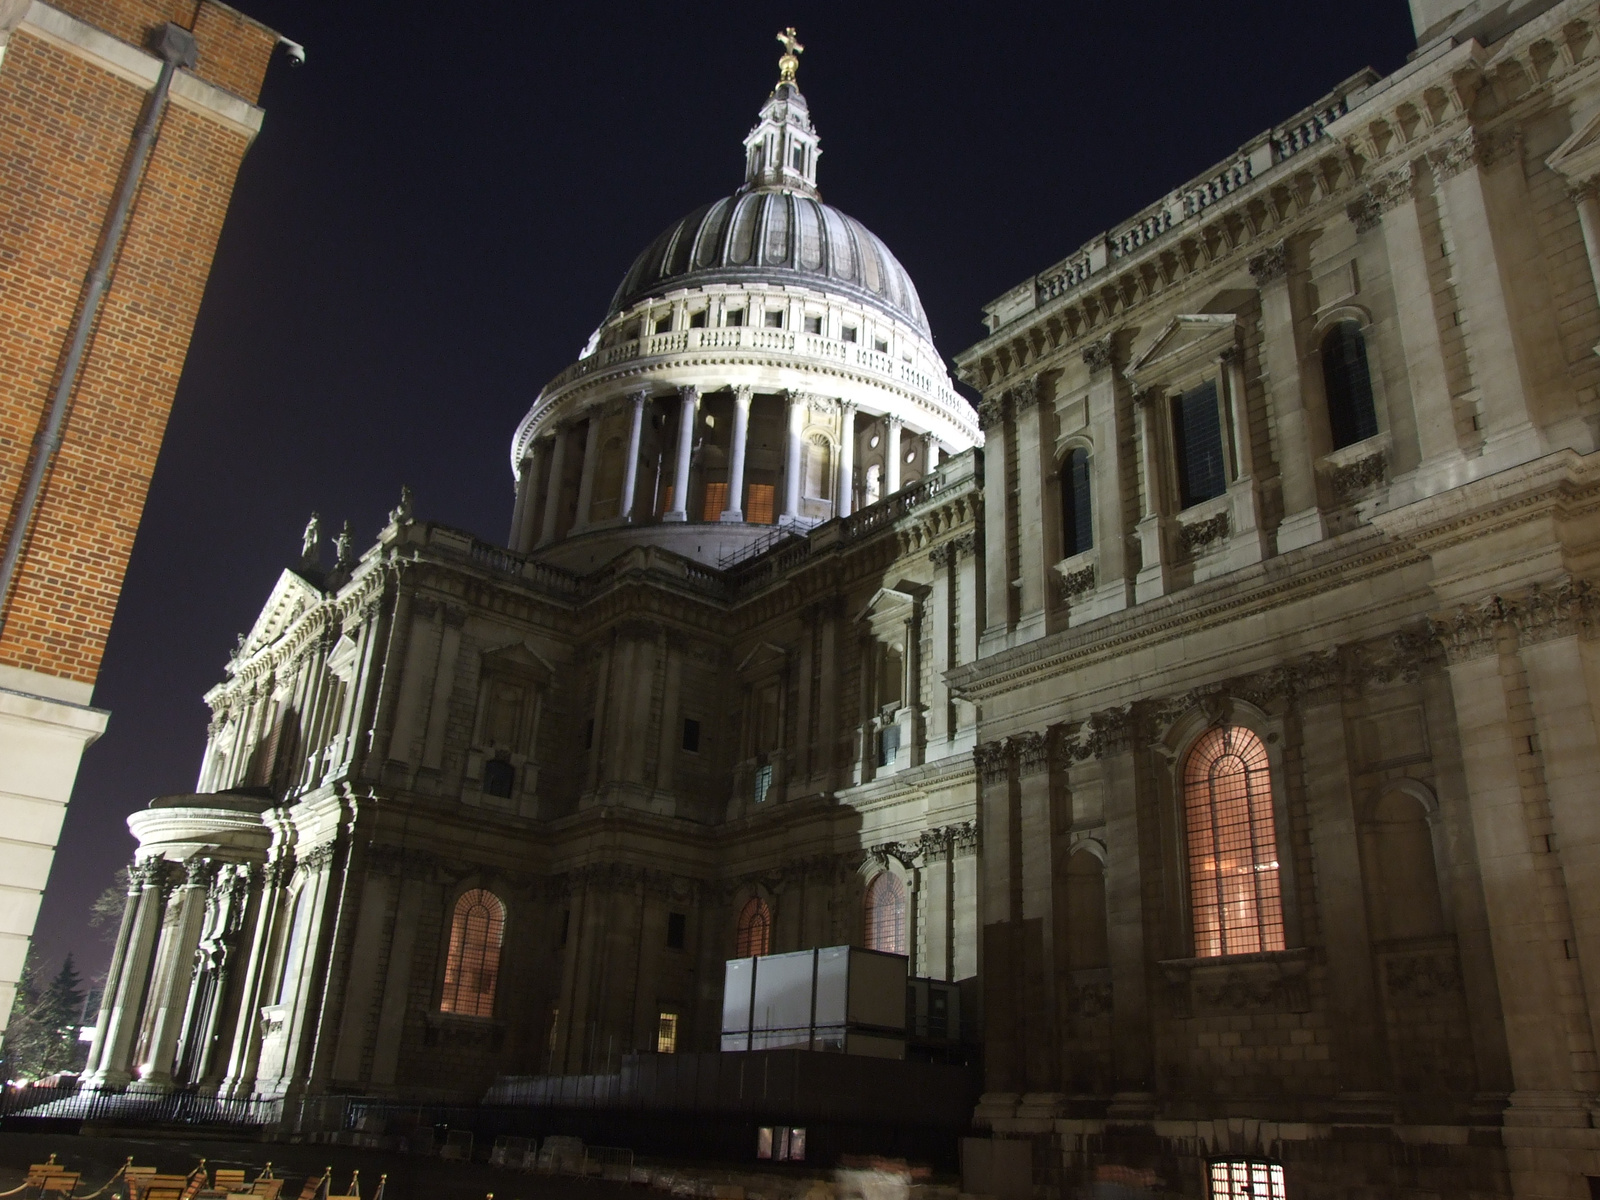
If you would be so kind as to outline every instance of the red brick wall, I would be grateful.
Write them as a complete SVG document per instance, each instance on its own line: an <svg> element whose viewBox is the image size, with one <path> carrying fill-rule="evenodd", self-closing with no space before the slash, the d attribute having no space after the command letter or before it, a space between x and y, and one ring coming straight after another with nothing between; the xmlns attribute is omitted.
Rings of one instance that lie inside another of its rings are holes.
<svg viewBox="0 0 1600 1200"><path fill-rule="evenodd" d="M241 134L186 108L170 106L135 205L116 270L75 394L65 434L32 527L0 642L0 662L86 683L94 682L231 191L247 142ZM9 530L35 436L43 424L81 291L146 94L88 61L19 29L0 64L0 378L0 518ZM196 28L201 76L254 101L277 36L224 6L190 0L65 0L60 7L122 39L144 45L149 29L169 19Z"/></svg>

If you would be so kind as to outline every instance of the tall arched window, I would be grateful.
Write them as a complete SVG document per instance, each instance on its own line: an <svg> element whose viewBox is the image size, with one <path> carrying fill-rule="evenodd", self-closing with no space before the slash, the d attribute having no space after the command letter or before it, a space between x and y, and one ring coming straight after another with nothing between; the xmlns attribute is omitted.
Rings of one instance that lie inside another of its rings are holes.
<svg viewBox="0 0 1600 1200"><path fill-rule="evenodd" d="M1338 449L1375 436L1378 430L1366 348L1360 327L1353 321L1341 321L1329 330L1322 341L1321 356L1329 421L1333 448Z"/></svg>
<svg viewBox="0 0 1600 1200"><path fill-rule="evenodd" d="M1087 450L1080 447L1070 450L1063 460L1059 475L1062 510L1062 557L1067 558L1091 549L1093 545L1091 495L1089 466L1090 460Z"/></svg>
<svg viewBox="0 0 1600 1200"><path fill-rule="evenodd" d="M884 871L873 878L866 890L864 907L866 948L896 954L907 954L906 919L907 905L904 884L890 872Z"/></svg>
<svg viewBox="0 0 1600 1200"><path fill-rule="evenodd" d="M505 909L503 903L488 890L474 889L463 894L455 905L440 1011L478 1017L491 1017L493 1013L503 933Z"/></svg>
<svg viewBox="0 0 1600 1200"><path fill-rule="evenodd" d="M1239 726L1223 726L1207 730L1190 750L1182 770L1196 957L1202 957L1275 951L1285 949L1279 866L1268 759L1264 744L1256 734Z"/></svg>
<svg viewBox="0 0 1600 1200"><path fill-rule="evenodd" d="M740 914L737 928L736 957L749 957L769 954L771 950L771 913L767 904L758 897L752 897L744 906Z"/></svg>
<svg viewBox="0 0 1600 1200"><path fill-rule="evenodd" d="M1104 868L1099 858L1087 850L1079 850L1069 857L1065 870L1066 908L1066 941L1068 962L1073 970L1102 968L1109 965L1109 957Z"/></svg>
<svg viewBox="0 0 1600 1200"><path fill-rule="evenodd" d="M814 499L829 500L832 496L834 470L831 443L825 435L813 434L808 440L805 450L804 475L803 484L805 497Z"/></svg>
<svg viewBox="0 0 1600 1200"><path fill-rule="evenodd" d="M1378 940L1428 938L1442 936L1446 928L1431 831L1423 804L1413 796L1401 791L1389 791L1376 802L1365 830L1365 863L1372 906L1371 922Z"/></svg>

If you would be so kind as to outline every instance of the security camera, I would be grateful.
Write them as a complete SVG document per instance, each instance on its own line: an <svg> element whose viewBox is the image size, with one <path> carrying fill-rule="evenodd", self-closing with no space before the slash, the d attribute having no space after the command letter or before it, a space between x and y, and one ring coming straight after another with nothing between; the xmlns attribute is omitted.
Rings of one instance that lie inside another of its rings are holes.
<svg viewBox="0 0 1600 1200"><path fill-rule="evenodd" d="M303 65L306 59L305 48L300 44L285 37L280 37L279 45L283 46L291 63L296 66Z"/></svg>

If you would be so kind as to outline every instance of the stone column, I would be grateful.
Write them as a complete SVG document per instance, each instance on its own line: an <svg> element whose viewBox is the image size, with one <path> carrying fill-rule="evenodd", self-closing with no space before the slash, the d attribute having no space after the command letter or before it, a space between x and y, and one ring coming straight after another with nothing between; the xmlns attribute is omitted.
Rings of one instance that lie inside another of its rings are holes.
<svg viewBox="0 0 1600 1200"><path fill-rule="evenodd" d="M985 1093L979 1107L1004 1111L1025 1088L1025 1058L1027 1053L1021 1008L1023 986L1020 928L1023 908L1020 813L1014 769L1015 748L1003 742L987 742L976 747L975 756L980 793L979 807L983 853L979 907L983 998Z"/></svg>
<svg viewBox="0 0 1600 1200"><path fill-rule="evenodd" d="M1018 503L1015 511L1018 560L1017 619L1017 641L1027 640L1045 633L1046 582L1045 573L1056 559L1058 547L1046 547L1050 524L1043 511L1045 460L1053 457L1045 443L1048 438L1041 385L1035 377L1016 387L1012 394L1016 438Z"/></svg>
<svg viewBox="0 0 1600 1200"><path fill-rule="evenodd" d="M561 496L565 466L564 459L568 432L564 426L557 424L550 454L542 528L538 545L543 546L552 543L556 539L561 505Z"/></svg>
<svg viewBox="0 0 1600 1200"><path fill-rule="evenodd" d="M517 532L517 539L511 548L516 552L526 554L532 549L539 531L537 520L542 482L551 457L551 438L535 439L530 456L526 463L526 476L524 484L524 501Z"/></svg>
<svg viewBox="0 0 1600 1200"><path fill-rule="evenodd" d="M1396 306L1396 320L1405 359L1424 493L1429 494L1464 481L1464 459L1456 426L1448 372L1439 332L1440 316L1436 308L1411 164L1406 165L1376 180L1362 204L1351 208L1358 232L1376 220L1381 226Z"/></svg>
<svg viewBox="0 0 1600 1200"><path fill-rule="evenodd" d="M1557 870L1540 818L1543 806L1523 786L1538 779L1528 752L1533 724L1516 710L1528 704L1516 657L1500 645L1507 634L1494 608L1464 608L1446 623L1446 647L1484 900L1488 914L1514 1089L1505 1125L1588 1125L1574 1072L1574 1037L1564 999L1580 989L1574 962L1568 959L1562 936L1569 929L1549 904Z"/></svg>
<svg viewBox="0 0 1600 1200"><path fill-rule="evenodd" d="M900 438L902 423L900 419L891 415L884 418L885 426L885 453L884 496L886 497L899 491L901 487L901 442Z"/></svg>
<svg viewBox="0 0 1600 1200"><path fill-rule="evenodd" d="M532 506L532 491L535 485L534 472L535 459L531 453L521 459L516 483L514 508L507 540L508 547L514 552L520 552L522 535L528 509Z"/></svg>
<svg viewBox="0 0 1600 1200"><path fill-rule="evenodd" d="M120 985L143 890L136 863L129 868L129 885L122 919L120 923L96 1021L95 1033L85 1065L84 1074L86 1080L96 1078L106 1046L108 1031L114 1007L114 998Z"/></svg>
<svg viewBox="0 0 1600 1200"><path fill-rule="evenodd" d="M280 859L267 863L260 874L262 881L248 957L240 990L239 1013L219 1094L226 1098L244 1098L252 1093L261 1051L260 1008L268 996L281 924L285 917L282 886L286 865L285 860Z"/></svg>
<svg viewBox="0 0 1600 1200"><path fill-rule="evenodd" d="M1570 193L1576 207L1592 280L1598 293L1600 290L1600 196L1594 178L1573 183Z"/></svg>
<svg viewBox="0 0 1600 1200"><path fill-rule="evenodd" d="M984 399L978 407L979 424L986 436L983 448L983 479L985 628L982 637L982 652L1003 646L1011 624L1011 583L1008 567L1006 513L1008 504L1007 453L1005 438L1005 401L1000 395Z"/></svg>
<svg viewBox="0 0 1600 1200"><path fill-rule="evenodd" d="M599 437L603 420L602 410L597 406L589 411L584 453L582 462L576 512L571 532L579 533L587 529L590 523L590 514L599 447Z"/></svg>
<svg viewBox="0 0 1600 1200"><path fill-rule="evenodd" d="M1280 552L1314 543L1326 537L1326 526L1319 507L1314 462L1331 447L1324 412L1310 413L1302 374L1303 354L1299 339L1300 319L1295 288L1290 284L1292 248L1283 242L1249 260L1249 268L1259 291L1262 309L1262 352L1270 388L1271 405L1278 424L1279 473L1284 516L1277 529L1277 548Z"/></svg>
<svg viewBox="0 0 1600 1200"><path fill-rule="evenodd" d="M1057 1012L1054 963L1054 913L1051 826L1051 788L1048 733L1027 732L1012 739L1017 748L1018 812L1014 827L1019 835L1014 867L1020 870L1020 914L1022 1025L1025 1032L1024 1077L1029 1105L1051 1102L1060 1088Z"/></svg>
<svg viewBox="0 0 1600 1200"><path fill-rule="evenodd" d="M625 523L632 519L636 491L642 427L643 409L649 393L641 391L630 396L630 421L622 489L619 505L619 518Z"/></svg>
<svg viewBox="0 0 1600 1200"><path fill-rule="evenodd" d="M1135 396L1142 473L1141 517L1136 529L1141 551L1141 567L1136 577L1135 592L1136 604L1165 595L1171 586L1165 495L1165 464L1160 427L1165 415L1166 394L1152 387Z"/></svg>
<svg viewBox="0 0 1600 1200"><path fill-rule="evenodd" d="M1105 808L1107 937L1112 980L1112 1055L1116 1089L1111 1112L1146 1117L1153 1084L1153 1056L1144 918L1144 864L1141 852L1141 824L1152 817L1141 812L1144 796L1153 784L1138 759L1149 752L1133 748L1131 717L1123 725L1106 725L1107 745L1099 763Z"/></svg>
<svg viewBox="0 0 1600 1200"><path fill-rule="evenodd" d="M85 1088L120 1089L133 1079L131 1060L144 1013L152 959L157 946L166 907L166 861L160 858L148 858L132 869L129 887L137 886L140 892L119 976L108 976L106 992L111 1009L101 1047L98 1069L84 1079Z"/></svg>
<svg viewBox="0 0 1600 1200"><path fill-rule="evenodd" d="M951 581L957 555L955 540L936 545L928 554L932 572L932 585L929 602L932 625L932 694L929 698L927 736L935 757L942 752L943 744L954 735L953 704L944 674L952 667L957 635Z"/></svg>
<svg viewBox="0 0 1600 1200"><path fill-rule="evenodd" d="M1128 482L1122 448L1125 417L1119 410L1118 381L1114 340L1109 337L1085 346L1081 356L1091 375L1086 401L1088 426L1094 449L1091 461L1092 530L1094 542L1095 588L1091 596L1074 601L1068 617L1073 624L1125 609L1131 601L1133 582L1129 568L1123 499Z"/></svg>
<svg viewBox="0 0 1600 1200"><path fill-rule="evenodd" d="M672 507L663 515L663 522L683 522L687 520L693 435L699 400L698 388L691 385L680 389L680 410L676 444Z"/></svg>
<svg viewBox="0 0 1600 1200"><path fill-rule="evenodd" d="M1236 347L1229 347L1220 357L1218 364L1219 378L1225 383L1231 441L1233 476L1229 487L1230 501L1230 559L1235 566L1261 561L1267 553L1260 508L1260 494L1255 475L1252 433L1241 351Z"/></svg>
<svg viewBox="0 0 1600 1200"><path fill-rule="evenodd" d="M1548 451L1551 420L1570 415L1573 404L1566 376L1566 362L1545 274L1525 266L1542 260L1537 228L1524 218L1529 203L1521 163L1520 137L1505 130L1489 138L1471 129L1429 153L1429 161L1450 223L1456 287L1466 325L1475 381L1482 397L1484 456L1507 465ZM1580 441L1561 439L1582 453L1593 443L1585 428Z"/></svg>
<svg viewBox="0 0 1600 1200"><path fill-rule="evenodd" d="M804 394L790 391L787 396L787 417L784 492L780 523L791 524L798 518L800 511L802 474L802 431L810 398Z"/></svg>
<svg viewBox="0 0 1600 1200"><path fill-rule="evenodd" d="M854 402L841 399L841 431L840 450L834 514L841 517L850 515L853 511L854 495L854 467L856 406Z"/></svg>
<svg viewBox="0 0 1600 1200"><path fill-rule="evenodd" d="M189 988L206 908L206 894L216 870L215 864L197 855L185 863L186 881L178 890L174 903L177 907L176 917L160 946L162 962L155 975L165 983L161 994L150 996L150 1006L154 1011L149 1060L136 1087L168 1091L173 1085L174 1057L189 999Z"/></svg>
<svg viewBox="0 0 1600 1200"><path fill-rule="evenodd" d="M745 518L742 505L750 407L753 397L753 389L747 386L741 386L734 389L735 412L730 449L730 461L727 496L724 509L719 518L722 522L742 523Z"/></svg>

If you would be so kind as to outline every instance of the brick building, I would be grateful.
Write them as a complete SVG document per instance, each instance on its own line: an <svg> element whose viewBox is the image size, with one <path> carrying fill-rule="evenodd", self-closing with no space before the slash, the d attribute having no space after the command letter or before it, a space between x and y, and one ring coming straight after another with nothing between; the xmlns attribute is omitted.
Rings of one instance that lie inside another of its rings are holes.
<svg viewBox="0 0 1600 1200"><path fill-rule="evenodd" d="M0 855L0 1029L7 1016L81 755L104 728L108 714L91 706L104 645L239 164L261 125L257 94L279 36L223 4L202 0L8 0L0 6L0 376L0 534L5 538L0 601L0 819L6 831Z"/></svg>
<svg viewBox="0 0 1600 1200"><path fill-rule="evenodd" d="M1022 1200L1158 1177L1173 1194L1234 1198L1481 1196L1582 1200L1600 1178L1600 640L1600 200L1600 3L1572 0L1485 5L1413 0L1418 52L1391 77L1365 71L985 307L989 335L956 361L982 399L975 415L946 386L910 283L878 240L816 197L816 135L788 67L746 145L746 186L675 223L637 259L583 356L542 390L512 440L517 499L507 549L414 518L404 500L373 547L320 560L311 536L217 686L198 793L160 798L129 819L140 846L91 1062L93 1084L276 1098L325 1092L473 1098L499 1073L603 1074L630 1054L717 1048L723 958L852 942L907 953L913 974L957 982L980 1015L986 1077L967 1189Z"/></svg>

